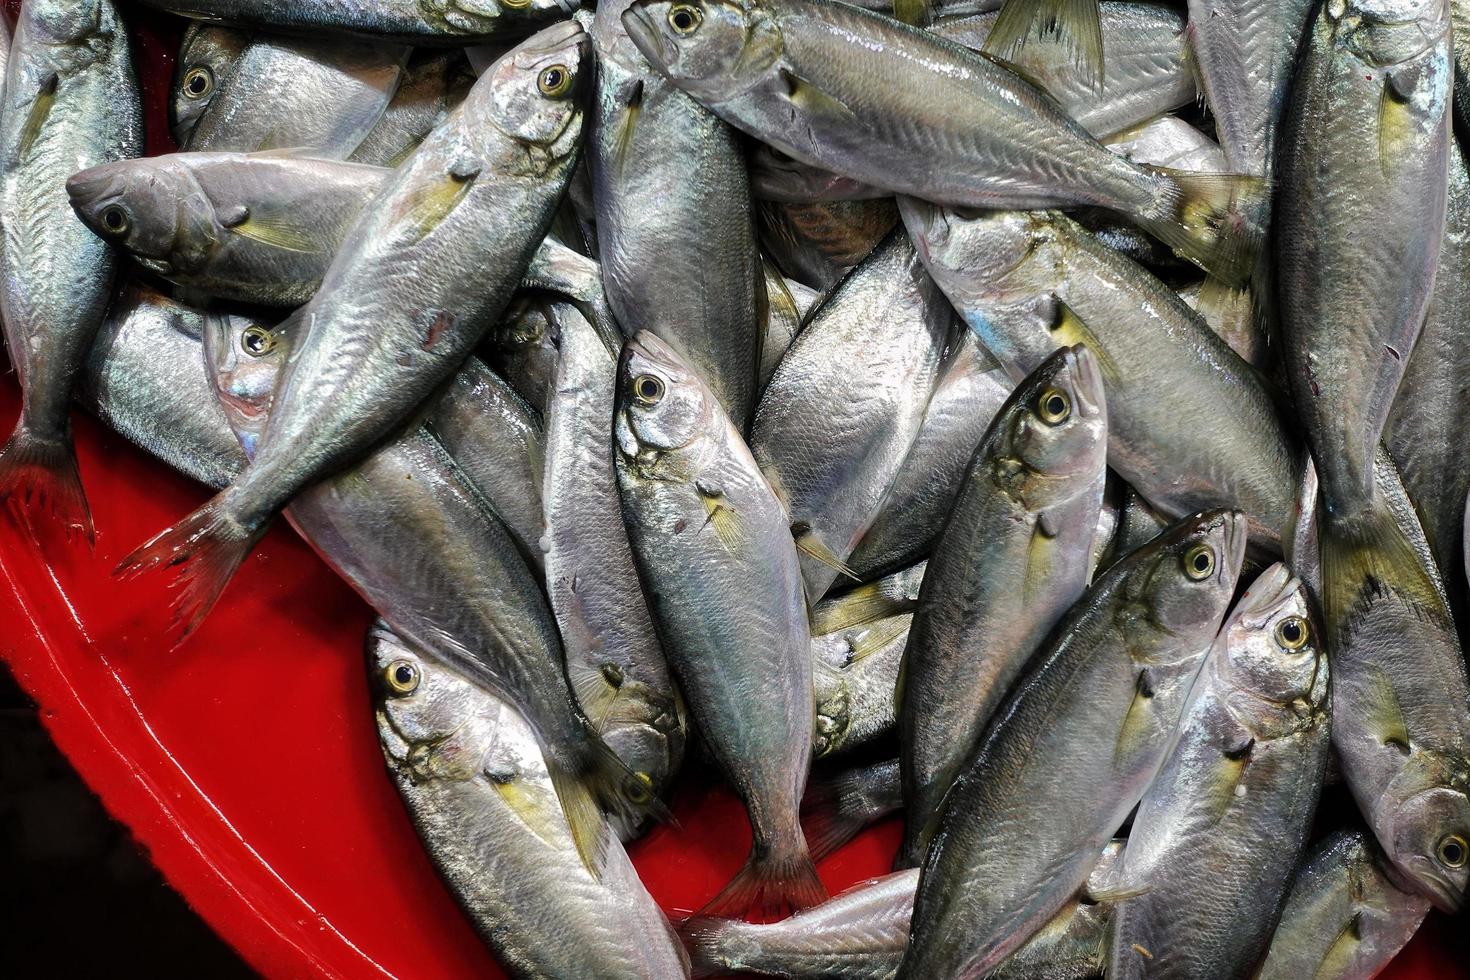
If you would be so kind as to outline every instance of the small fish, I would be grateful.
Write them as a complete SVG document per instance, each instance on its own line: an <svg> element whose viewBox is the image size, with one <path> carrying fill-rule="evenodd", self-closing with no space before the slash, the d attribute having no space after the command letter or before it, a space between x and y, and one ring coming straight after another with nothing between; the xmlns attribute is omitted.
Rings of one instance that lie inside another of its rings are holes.
<svg viewBox="0 0 1470 980"><path fill-rule="evenodd" d="M519 38L562 18L577 8L576 0L370 0L140 0L146 6L202 21L263 28L312 37L323 35L351 35L423 45L459 46L511 37Z"/></svg>

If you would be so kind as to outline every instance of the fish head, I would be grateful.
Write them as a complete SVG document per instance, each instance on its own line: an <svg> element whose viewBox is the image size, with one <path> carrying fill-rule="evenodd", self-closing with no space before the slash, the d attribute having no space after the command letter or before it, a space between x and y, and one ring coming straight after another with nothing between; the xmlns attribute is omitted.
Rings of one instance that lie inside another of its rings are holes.
<svg viewBox="0 0 1470 980"><path fill-rule="evenodd" d="M1241 693L1243 712L1269 721L1284 711L1287 717L1314 724L1326 702L1328 683L1328 665L1321 631L1314 619L1303 583L1283 563L1276 563L1261 573L1237 602L1218 635L1222 648L1218 669L1229 676L1228 690ZM1266 714L1249 710L1254 703L1270 706Z"/></svg>
<svg viewBox="0 0 1470 980"><path fill-rule="evenodd" d="M544 170L572 155L579 145L582 115L582 92L588 87L592 68L590 39L578 22L569 19L543 29L502 56L477 83L476 89L489 86L481 110L484 119L522 147L537 147L542 153L525 155L545 162ZM473 91L467 104L478 102Z"/></svg>
<svg viewBox="0 0 1470 980"><path fill-rule="evenodd" d="M624 458L645 471L673 456L690 456L713 433L717 425L717 404L711 391L690 365L669 345L649 331L641 331L625 344L619 363L615 431L617 447Z"/></svg>
<svg viewBox="0 0 1470 980"><path fill-rule="evenodd" d="M163 157L109 162L69 176L65 186L73 208L82 221L103 240L128 253L142 266L161 275L196 270L207 260L218 240L215 210L186 167L178 158Z"/></svg>
<svg viewBox="0 0 1470 980"><path fill-rule="evenodd" d="M1153 628L1147 635L1157 635L1169 649L1180 649L1204 656L1230 602L1244 558L1248 523L1240 511L1216 510L1184 517L1116 566L1113 574L1127 574L1126 590L1139 617Z"/></svg>
<svg viewBox="0 0 1470 980"><path fill-rule="evenodd" d="M1411 878L1413 888L1427 895L1440 910L1453 914L1463 907L1467 885L1470 881L1470 800L1462 789L1439 784L1403 799L1392 813L1390 831L1385 842L1390 859L1399 870Z"/></svg>
<svg viewBox="0 0 1470 980"><path fill-rule="evenodd" d="M217 398L233 431L251 459L268 422L275 390L290 353L290 330L285 324L275 328L248 317L225 314L209 314L204 331L204 351L208 373Z"/></svg>
<svg viewBox="0 0 1470 980"><path fill-rule="evenodd" d="M1042 239L1039 233L1043 227L1030 213L1017 211L976 211L944 207L916 199L902 196L897 199L901 216L927 269L948 293L951 288L974 294L975 301L1003 301L1008 297L1007 283L1013 274L1035 251Z"/></svg>
<svg viewBox="0 0 1470 980"><path fill-rule="evenodd" d="M1324 5L1322 15L1329 23L1337 42L1366 64L1379 67L1398 65L1414 59L1445 39L1449 25L1447 5L1438 0L1330 0Z"/></svg>
<svg viewBox="0 0 1470 980"><path fill-rule="evenodd" d="M112 26L110 12L104 8L103 0L30 0L21 19L32 40L53 45L82 45Z"/></svg>
<svg viewBox="0 0 1470 980"><path fill-rule="evenodd" d="M784 44L778 24L758 0L635 0L621 15L622 26L640 52L659 72L703 102L722 103L776 76Z"/></svg>
<svg viewBox="0 0 1470 980"><path fill-rule="evenodd" d="M180 146L186 148L194 130L213 99L228 68L239 56L249 42L249 35L234 29L201 22L193 22L186 30L181 46L170 95L170 110L173 133Z"/></svg>
<svg viewBox="0 0 1470 980"><path fill-rule="evenodd" d="M1107 442L1107 424L1102 375L1094 355L1082 345L1057 349L1019 386L1002 409L999 433L1007 443L996 454L1009 484L1031 510L1044 510L1079 496L1089 488L1099 488L1104 477Z"/></svg>

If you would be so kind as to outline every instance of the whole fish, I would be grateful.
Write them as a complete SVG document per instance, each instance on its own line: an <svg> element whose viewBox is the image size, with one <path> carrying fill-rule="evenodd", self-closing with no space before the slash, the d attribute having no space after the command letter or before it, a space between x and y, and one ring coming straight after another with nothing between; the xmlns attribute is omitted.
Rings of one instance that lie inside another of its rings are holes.
<svg viewBox="0 0 1470 980"><path fill-rule="evenodd" d="M1447 0L1413 0L1389 5L1348 0L1322 5L1302 57L1283 123L1273 232L1284 355L1292 393L1317 466L1329 537L1369 538L1376 533L1373 460L1392 403L1430 302L1445 224L1450 126L1450 60ZM1325 600L1331 632L1336 557L1324 550ZM1403 551L1383 546L1389 562Z"/></svg>
<svg viewBox="0 0 1470 980"><path fill-rule="evenodd" d="M508 37L520 37L563 18L577 8L577 0L370 0L140 0L144 5L196 20L266 28L310 36L350 34L422 45L458 46Z"/></svg>
<svg viewBox="0 0 1470 980"><path fill-rule="evenodd" d="M811 608L810 622L813 635L823 635L913 611L917 608L922 581L928 562L920 562L913 566L843 591L834 591Z"/></svg>
<svg viewBox="0 0 1470 980"><path fill-rule="evenodd" d="M814 859L820 861L838 850L865 828L883 818L901 812L903 805L899 761L895 758L825 774L815 769L802 802L801 820Z"/></svg>
<svg viewBox="0 0 1470 980"><path fill-rule="evenodd" d="M900 207L928 269L986 347L1018 376L1032 369L1057 347L1083 341L1098 359L1107 392L1111 467L1159 510L1170 517L1202 508L1228 506L1243 509L1251 520L1252 541L1265 550L1279 550L1282 530L1290 523L1302 464L1297 444L1280 417L1268 386L1170 289L1138 265L1108 249L1071 220L1053 212L999 212L969 217L906 197ZM1212 406L1210 426L1197 425L1193 414L1204 401Z"/></svg>
<svg viewBox="0 0 1470 980"><path fill-rule="evenodd" d="M1107 151L1045 93L995 61L955 43L870 12L826 0L635 0L623 17L628 33L654 66L721 117L797 159L893 191L952 206L987 208L1105 207L1126 216L1207 269L1235 279L1246 274L1252 260L1244 217L1259 203L1265 188L1256 178L1197 174L1136 166Z"/></svg>
<svg viewBox="0 0 1470 980"><path fill-rule="evenodd" d="M200 151L236 151L249 152L306 147L319 157L343 159L352 153L382 117L402 77L408 49L402 45L337 39L299 39L260 34L255 35L216 82L206 110L199 116L181 149Z"/></svg>
<svg viewBox="0 0 1470 980"><path fill-rule="evenodd" d="M1430 909L1430 903L1420 895L1403 891L1396 887L1394 873L1370 834L1354 827L1338 831L1315 846L1298 871L1268 952L1257 980L1371 980L1408 942Z"/></svg>
<svg viewBox="0 0 1470 980"><path fill-rule="evenodd" d="M192 22L184 29L171 88L170 111L171 131L177 146L187 146L194 130L218 91L220 82L250 43L252 35L248 32L201 22Z"/></svg>
<svg viewBox="0 0 1470 980"><path fill-rule="evenodd" d="M764 283L750 200L750 186L739 133L655 72L629 38L620 19L629 0L609 0L599 6L590 30L597 56L598 75L588 143L588 158L596 210L598 247L608 298L627 336L647 329L675 348L705 379L742 431L755 404L757 368L764 325Z"/></svg>
<svg viewBox="0 0 1470 980"><path fill-rule="evenodd" d="M277 511L312 481L350 464L390 430L457 368L502 311L548 229L580 142L581 111L574 94L586 67L587 39L575 22L549 27L512 50L476 84L470 95L399 169L354 226L312 301L292 316L293 323L309 327L281 379L268 425L252 464L214 500L124 558L118 573L131 574L162 566L180 567L176 607L185 636L197 626Z"/></svg>
<svg viewBox="0 0 1470 980"><path fill-rule="evenodd" d="M930 557L906 651L900 717L900 743L906 808L905 835L896 865L913 867L923 860L946 793L971 756L994 713L1049 632L1087 588L1090 554L1104 494L1108 425L1107 407L1099 363L1084 346L1059 349L1020 384L1001 407L974 453L957 498Z"/></svg>
<svg viewBox="0 0 1470 980"><path fill-rule="evenodd" d="M50 513L71 533L78 528L91 544L94 530L72 447L69 413L74 382L112 298L116 256L71 215L65 187L68 176L82 167L138 155L142 149L141 107L128 34L112 0L77 5L73 0L28 0L22 6L8 61L4 100L0 113L0 212L5 216L0 255L5 271L0 288L0 307L10 359L18 374L24 397L19 421L0 454L0 501L16 499L24 510Z"/></svg>
<svg viewBox="0 0 1470 980"><path fill-rule="evenodd" d="M1239 512L1217 511L1188 517L1103 575L1058 627L1039 665L1021 684L950 791L943 818L923 865L909 944L899 978L943 978L980 975L996 967L1057 912L1088 877L1106 845L1144 793L1168 753L1188 694L1234 589L1246 546L1246 520Z"/></svg>
<svg viewBox="0 0 1470 980"><path fill-rule="evenodd" d="M1100 82L1068 56L1065 47L1054 44L1028 45L1014 52L1008 62L1038 81L1073 119L1095 137L1103 138L1194 102L1197 97L1196 78L1190 66L1185 19L1177 10L1159 3L1105 1L1098 3L1102 35L1108 51ZM985 50L1001 14L991 13L964 18L948 18L929 28L934 34L976 50Z"/></svg>
<svg viewBox="0 0 1470 980"><path fill-rule="evenodd" d="M753 830L752 850L744 868L707 909L713 914L738 914L756 904L766 908L805 907L824 899L797 817L812 750L814 703L810 643L801 571L786 514L716 396L675 350L645 331L626 343L619 366L614 456L624 516L638 571L683 695L715 761L745 805Z"/></svg>
<svg viewBox="0 0 1470 980"><path fill-rule="evenodd" d="M466 668L478 664L482 679L510 699L536 729L554 787L586 865L596 873L606 843L600 803L627 825L636 825L648 811L660 812L645 782L628 770L593 730L568 687L557 628L538 581L505 528L425 426L412 426L349 468L296 495L285 513L298 532L400 635ZM280 377L295 355L292 323L248 342L238 322L216 320L206 338L206 357L217 396L248 455L257 458L280 398Z"/></svg>
<svg viewBox="0 0 1470 980"><path fill-rule="evenodd" d="M875 200L833 201L787 204L771 201L758 202L757 211L759 237L764 251L784 274L818 291L827 291L851 268L867 256L898 222L898 213L891 196Z"/></svg>
<svg viewBox="0 0 1470 980"><path fill-rule="evenodd" d="M952 336L953 312L925 270L906 235L895 231L827 295L791 344L761 396L750 432L750 449L787 512L801 557L807 596L815 603L845 568L844 562L877 515L920 429Z"/></svg>
<svg viewBox="0 0 1470 980"><path fill-rule="evenodd" d="M214 488L225 486L245 464L244 455L217 400L205 369L202 338L208 314L181 304L140 283L128 281L112 303L78 377L77 400L112 429L187 476ZM255 323L251 336L270 329L269 323Z"/></svg>
<svg viewBox="0 0 1470 980"><path fill-rule="evenodd" d="M417 51L409 60L399 84L377 123L359 143L348 158L354 162L395 168L421 144L446 115L463 101L476 78L462 51L445 51Z"/></svg>
<svg viewBox="0 0 1470 980"><path fill-rule="evenodd" d="M863 535L846 564L862 579L912 564L926 555L948 516L974 452L994 416L1014 387L1009 371L986 352L972 332L964 331L958 338L924 414L921 426L878 515Z"/></svg>
<svg viewBox="0 0 1470 980"><path fill-rule="evenodd" d="M825 758L861 748L893 732L896 718L895 693L912 616L904 614L812 637L814 688L817 702L814 758Z"/></svg>
<svg viewBox="0 0 1470 980"><path fill-rule="evenodd" d="M681 762L686 736L685 719L638 576L623 519L613 458L613 426L617 368L616 337L605 337L571 305L558 302L549 307L557 325L560 352L548 414L544 488L546 587L563 638L568 673L580 705L604 739L634 771L646 777L656 792L664 789Z"/></svg>
<svg viewBox="0 0 1470 980"><path fill-rule="evenodd" d="M534 731L514 705L483 676L494 668L482 662L460 663L402 640L381 622L369 632L366 648L377 730L388 771L434 864L473 925L514 977L584 977L674 980L688 976L688 962L668 921L643 886L626 854L605 824L599 828L607 847L596 875L583 866Z"/></svg>
<svg viewBox="0 0 1470 980"><path fill-rule="evenodd" d="M1141 893L1118 902L1110 923L1108 977L1250 977L1265 953L1299 858L1306 846L1329 752L1329 677L1326 651L1301 582L1279 563L1259 575L1228 615L1193 692L1180 726L1180 740L1140 804L1118 865L1120 880L1138 884Z"/></svg>

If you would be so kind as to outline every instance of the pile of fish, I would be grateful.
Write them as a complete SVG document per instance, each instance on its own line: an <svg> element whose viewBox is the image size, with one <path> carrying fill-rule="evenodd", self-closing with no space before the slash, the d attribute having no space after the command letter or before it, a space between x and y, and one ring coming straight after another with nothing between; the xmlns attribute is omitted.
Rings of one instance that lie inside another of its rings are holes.
<svg viewBox="0 0 1470 980"><path fill-rule="evenodd" d="M47 525L93 538L68 420L73 401L218 495L129 554L117 573L170 576L176 637L193 632L279 514L378 612L366 646L387 768L446 883L507 970L529 978L658 978L745 971L792 977L1369 978L1391 960L1431 910L1459 911L1470 875L1470 694L1460 636L1470 622L1464 536L1470 462L1461 427L1470 408L1470 177L1456 131L1470 60L1450 39L1470 0L858 0L509 0L22 0L0 107L0 308L25 407L0 457L0 498L42 546ZM677 930L642 887L623 845L658 822L683 767L717 772L745 805L754 837L746 866ZM142 103L127 22L136 15L181 31L170 113L179 152L142 159ZM829 898L813 863L890 813L904 821L894 872ZM1324 784L1357 804L1316 812Z"/></svg>

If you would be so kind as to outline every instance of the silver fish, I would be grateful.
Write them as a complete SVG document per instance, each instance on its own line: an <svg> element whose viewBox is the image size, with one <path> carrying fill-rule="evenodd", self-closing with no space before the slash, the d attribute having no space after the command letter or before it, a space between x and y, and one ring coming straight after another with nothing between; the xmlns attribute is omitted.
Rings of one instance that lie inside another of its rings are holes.
<svg viewBox="0 0 1470 980"><path fill-rule="evenodd" d="M1299 869L1269 950L1257 976L1258 980L1371 980L1405 946L1431 908L1426 898L1397 888L1393 871L1369 833L1355 827L1336 832L1316 846Z"/></svg>
<svg viewBox="0 0 1470 980"><path fill-rule="evenodd" d="M79 4L72 0L25 0L8 60L3 108L0 112L0 213L4 213L0 306L10 358L20 378L23 396L20 419L0 455L0 501L15 499L25 510L52 514L71 533L78 528L91 543L92 523L72 447L69 414L73 385L113 294L115 254L74 219L67 201L65 179L78 168L138 155L142 150L141 106L128 34L112 0Z"/></svg>
<svg viewBox="0 0 1470 980"><path fill-rule="evenodd" d="M745 805L754 831L748 864L708 907L715 914L740 913L753 905L803 908L825 898L798 822L798 808L810 763L814 718L812 667L805 599L798 560L785 513L718 399L692 368L656 336L643 331L625 345L619 369L614 455L623 510L638 571L684 697L713 757Z"/></svg>
<svg viewBox="0 0 1470 980"><path fill-rule="evenodd" d="M915 563L927 553L951 510L971 460L989 424L1014 387L1010 373L986 351L971 331L960 334L928 405L918 433L877 517L865 532L846 564L862 579Z"/></svg>
<svg viewBox="0 0 1470 980"><path fill-rule="evenodd" d="M461 51L425 51L415 53L408 62L401 81L379 120L347 158L355 162L394 168L416 149L450 111L463 102L476 77Z"/></svg>
<svg viewBox="0 0 1470 980"><path fill-rule="evenodd" d="M814 687L817 704L814 758L825 758L858 749L892 733L896 718L895 692L912 615L904 614L812 637Z"/></svg>
<svg viewBox="0 0 1470 980"><path fill-rule="evenodd" d="M577 8L578 0L358 0L140 0L145 5L196 20L273 29L310 37L347 34L424 45L462 45L508 37L520 37L562 18Z"/></svg>
<svg viewBox="0 0 1470 980"><path fill-rule="evenodd" d="M891 196L873 200L815 202L788 204L770 201L757 202L758 230L763 250L784 274L816 290L827 291L850 269L870 253L898 222L898 213Z"/></svg>
<svg viewBox="0 0 1470 980"><path fill-rule="evenodd" d="M898 977L933 978L978 975L995 968L1062 907L1088 877L1108 842L1145 791L1170 750L1185 700L1232 594L1246 546L1246 521L1239 512L1218 511L1187 518L1102 576L1057 629L1037 668L1024 680L949 793L943 819L922 867L909 946Z"/></svg>
<svg viewBox="0 0 1470 980"><path fill-rule="evenodd" d="M540 293L522 293L515 297L487 336L482 350L489 364L545 419L555 392L555 377L559 356L559 328L551 308L552 298Z"/></svg>
<svg viewBox="0 0 1470 980"><path fill-rule="evenodd" d="M609 840L595 876L581 864L574 836L558 804L555 787L533 729L505 695L484 680L487 663L462 664L405 642L380 623L369 632L366 647L378 736L389 773L436 867L470 920L502 964L515 977L585 977L672 980L689 976L687 960L666 918L641 883L627 855L604 824L598 831Z"/></svg>
<svg viewBox="0 0 1470 980"><path fill-rule="evenodd" d="M1329 751L1329 676L1325 643L1313 619L1304 587L1284 566L1276 563L1253 582L1226 618L1181 721L1179 742L1141 802L1116 869L1117 881L1135 884L1141 892L1117 904L1110 925L1108 977L1250 977L1264 955L1298 861L1307 843Z"/></svg>
<svg viewBox="0 0 1470 980"><path fill-rule="evenodd" d="M801 819L814 859L820 861L838 850L868 826L887 816L901 812L903 805L899 761L895 758L825 774L815 769L802 802Z"/></svg>
<svg viewBox="0 0 1470 980"><path fill-rule="evenodd" d="M1103 498L1108 430L1107 406L1098 362L1085 347L1059 349L1019 385L996 414L974 454L953 507L931 555L906 652L900 718L900 743L906 810L905 838L896 865L913 867L923 860L947 791L972 754L992 716L1047 635L1087 587L1090 555Z"/></svg>
<svg viewBox="0 0 1470 980"><path fill-rule="evenodd" d="M218 90L219 83L228 73L233 64L250 43L252 35L248 32L201 22L192 22L184 29L171 89L170 112L171 131L177 146L186 146L195 128Z"/></svg>
<svg viewBox="0 0 1470 980"><path fill-rule="evenodd" d="M1220 145L1194 127L1175 116L1162 115L1130 128L1119 131L1104 139L1104 146L1136 163L1192 170L1207 173L1228 173L1224 154Z"/></svg>
<svg viewBox="0 0 1470 980"><path fill-rule="evenodd" d="M165 566L180 569L176 606L185 636L196 627L276 512L311 482L358 459L457 368L502 311L547 231L580 142L581 111L574 97L579 78L586 73L587 38L574 22L550 27L519 45L477 83L470 95L396 172L350 232L317 294L291 320L308 329L281 380L267 429L252 463L228 488L191 516L142 545L118 566L121 575Z"/></svg>
<svg viewBox="0 0 1470 980"><path fill-rule="evenodd" d="M806 322L781 361L761 397L751 429L750 450L787 511L799 549L808 597L814 602L827 591L860 538L877 515L920 428L952 335L953 313L904 234L895 231L833 289Z"/></svg>
<svg viewBox="0 0 1470 980"><path fill-rule="evenodd" d="M1279 550L1282 530L1291 523L1302 460L1295 440L1281 419L1268 386L1164 284L1131 261L1105 247L1066 216L1047 212L999 212L968 217L905 197L900 208L929 271L987 348L1018 375L1032 369L1057 346L1084 342L1099 360L1109 405L1110 466L1162 512L1171 517L1200 508L1232 506L1249 514L1253 542L1262 549ZM1193 414L1201 403L1212 406L1210 426L1195 425Z"/></svg>
<svg viewBox="0 0 1470 980"><path fill-rule="evenodd" d="M653 71L625 32L620 18L629 0L606 0L598 9L590 31L598 59L598 77L587 150L596 208L598 247L608 298L627 336L648 329L676 349L705 379L743 431L756 400L756 376L764 325L764 281L755 239L749 182L739 133Z"/></svg>

